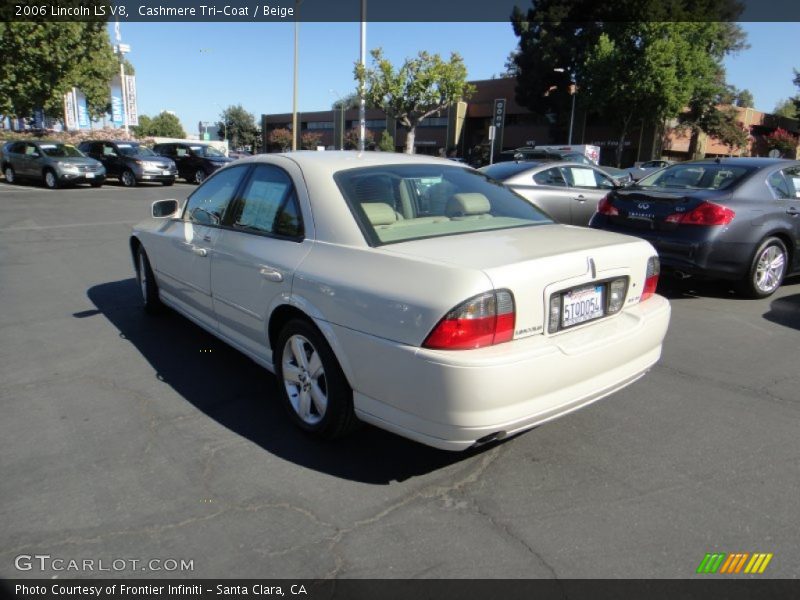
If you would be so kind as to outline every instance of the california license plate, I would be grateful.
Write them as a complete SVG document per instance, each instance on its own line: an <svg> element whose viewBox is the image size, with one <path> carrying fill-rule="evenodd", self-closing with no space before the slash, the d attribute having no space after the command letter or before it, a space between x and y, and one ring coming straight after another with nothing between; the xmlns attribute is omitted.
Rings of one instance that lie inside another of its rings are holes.
<svg viewBox="0 0 800 600"><path fill-rule="evenodd" d="M573 289L563 294L562 319L562 327L566 328L572 326L601 317L604 313L603 303L604 285L592 285Z"/></svg>
<svg viewBox="0 0 800 600"><path fill-rule="evenodd" d="M95 174L91 172L87 172L86 174L85 172L85 178L89 179L94 178Z"/></svg>

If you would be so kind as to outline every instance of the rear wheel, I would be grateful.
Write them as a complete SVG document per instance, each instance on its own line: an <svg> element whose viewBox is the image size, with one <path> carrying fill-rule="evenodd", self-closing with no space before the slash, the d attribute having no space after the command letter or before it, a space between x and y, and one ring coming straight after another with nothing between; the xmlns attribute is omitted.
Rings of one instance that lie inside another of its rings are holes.
<svg viewBox="0 0 800 600"><path fill-rule="evenodd" d="M14 184L16 180L15 177L15 172L13 168L9 165L4 168L4 173L5 179L8 184Z"/></svg>
<svg viewBox="0 0 800 600"><path fill-rule="evenodd" d="M43 177L45 186L50 189L55 189L59 187L59 182L58 178L53 170L47 169L44 173Z"/></svg>
<svg viewBox="0 0 800 600"><path fill-rule="evenodd" d="M763 241L757 250L746 278L741 284L741 292L745 295L752 298L764 298L773 294L782 283L786 272L788 261L788 252L784 243L779 238L771 237Z"/></svg>
<svg viewBox="0 0 800 600"><path fill-rule="evenodd" d="M136 186L136 179L134 174L131 170L127 169L123 171L120 177L120 180L123 186L128 187L132 187Z"/></svg>
<svg viewBox="0 0 800 600"><path fill-rule="evenodd" d="M199 185L200 184L205 180L206 176L206 175L205 171L201 169L197 169L194 174L193 181L195 183Z"/></svg>
<svg viewBox="0 0 800 600"><path fill-rule="evenodd" d="M158 287L146 253L143 247L139 246L137 253L137 266L136 273L143 305L146 312L153 314L160 312L164 307L159 298Z"/></svg>
<svg viewBox="0 0 800 600"><path fill-rule="evenodd" d="M282 398L289 414L294 423L302 429L319 437L330 439L341 437L355 429L359 424L353 409L353 392L332 350L320 332L306 320L293 319L285 325L277 339L274 362Z"/></svg>
<svg viewBox="0 0 800 600"><path fill-rule="evenodd" d="M174 184L174 180L165 180L167 181L162 181L162 185L165 186L171 186Z"/></svg>
<svg viewBox="0 0 800 600"><path fill-rule="evenodd" d="M103 186L104 182L102 181L94 181L90 183L91 187L95 188L99 188Z"/></svg>

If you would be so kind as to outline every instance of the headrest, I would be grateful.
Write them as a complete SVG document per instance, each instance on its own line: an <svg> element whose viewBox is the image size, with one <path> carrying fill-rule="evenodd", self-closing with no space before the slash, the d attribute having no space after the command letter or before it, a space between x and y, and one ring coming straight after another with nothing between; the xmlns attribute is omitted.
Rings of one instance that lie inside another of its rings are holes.
<svg viewBox="0 0 800 600"><path fill-rule="evenodd" d="M373 226L388 225L397 221L397 216L393 208L387 204L382 202L370 202L368 203L362 203L361 206L370 222Z"/></svg>
<svg viewBox="0 0 800 600"><path fill-rule="evenodd" d="M487 197L480 193L457 193L452 196L447 203L446 212L447 216L462 216L477 215L489 213L491 209L491 205Z"/></svg>

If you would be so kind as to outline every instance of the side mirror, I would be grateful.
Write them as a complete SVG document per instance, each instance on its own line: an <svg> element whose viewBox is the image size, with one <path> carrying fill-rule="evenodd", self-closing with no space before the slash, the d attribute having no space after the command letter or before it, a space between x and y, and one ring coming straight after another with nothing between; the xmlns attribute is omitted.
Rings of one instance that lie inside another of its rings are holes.
<svg viewBox="0 0 800 600"><path fill-rule="evenodd" d="M178 201L173 199L169 199L165 200L154 201L151 206L151 214L153 218L168 218L173 216L178 212L179 206Z"/></svg>

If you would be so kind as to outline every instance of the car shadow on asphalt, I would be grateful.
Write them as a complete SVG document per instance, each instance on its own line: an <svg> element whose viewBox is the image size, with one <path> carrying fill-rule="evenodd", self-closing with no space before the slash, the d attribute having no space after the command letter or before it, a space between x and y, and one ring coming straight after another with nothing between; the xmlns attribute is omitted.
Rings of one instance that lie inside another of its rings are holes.
<svg viewBox="0 0 800 600"><path fill-rule="evenodd" d="M800 294L795 294L773 300L770 305L770 310L763 315L766 320L788 327L800 330Z"/></svg>
<svg viewBox="0 0 800 600"><path fill-rule="evenodd" d="M657 292L669 299L706 298L748 300L738 293L734 282L708 279L701 277L695 277L681 278L670 272L666 272L660 277ZM785 278L783 285L788 286L800 283L800 274Z"/></svg>
<svg viewBox="0 0 800 600"><path fill-rule="evenodd" d="M366 425L346 438L330 442L315 439L298 430L289 420L280 402L276 378L248 358L173 311L167 310L163 315L151 316L143 312L135 278L95 285L86 293L97 308L120 332L120 336L130 342L154 368L157 378L171 386L181 397L228 429L285 460L344 479L380 485L425 474L469 458L482 450L471 450L459 453L437 450ZM75 318L86 318L96 314L92 310L74 314Z"/></svg>

